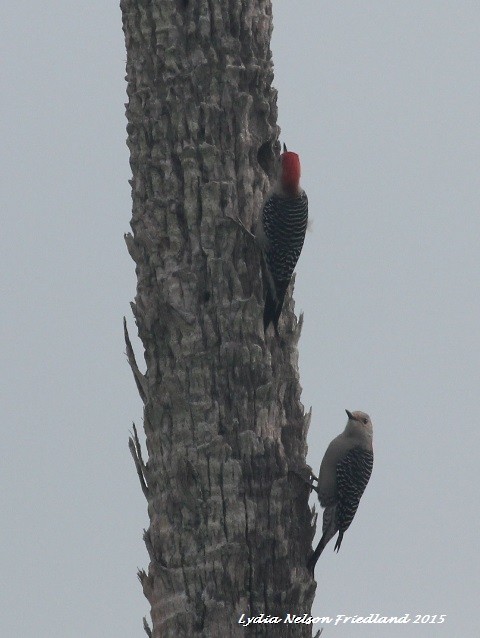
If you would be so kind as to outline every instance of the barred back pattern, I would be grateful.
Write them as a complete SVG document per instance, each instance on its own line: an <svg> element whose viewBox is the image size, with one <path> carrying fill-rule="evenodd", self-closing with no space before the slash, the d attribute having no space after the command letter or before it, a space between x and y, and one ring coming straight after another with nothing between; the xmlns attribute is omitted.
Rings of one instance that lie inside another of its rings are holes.
<svg viewBox="0 0 480 638"><path fill-rule="evenodd" d="M284 294L299 258L303 246L308 220L308 201L306 193L302 191L298 197L283 197L275 193L271 195L265 203L262 216L263 228L267 242L265 250L265 257L267 265L275 285L277 295L282 289Z"/></svg>
<svg viewBox="0 0 480 638"><path fill-rule="evenodd" d="M369 481L372 472L374 456L372 451L358 446L350 450L342 460L337 464L337 490L336 527L342 533L346 531L350 525L356 513L360 500Z"/></svg>

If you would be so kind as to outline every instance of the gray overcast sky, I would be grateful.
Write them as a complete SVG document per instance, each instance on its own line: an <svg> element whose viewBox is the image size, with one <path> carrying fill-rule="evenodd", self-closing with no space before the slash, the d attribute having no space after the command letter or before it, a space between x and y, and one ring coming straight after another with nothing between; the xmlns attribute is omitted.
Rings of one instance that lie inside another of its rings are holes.
<svg viewBox="0 0 480 638"><path fill-rule="evenodd" d="M480 338L479 251L480 230L479 133L480 3L466 0L371 0L335 2L277 0L274 4L274 61L282 141L300 153L313 222L297 271L296 303L305 314L300 360L304 405L313 407L308 460L316 470L327 444L346 424L345 408L370 412L375 428L375 469L355 520L337 556L329 544L318 565L316 614L447 614L445 625L347 626L325 629L324 638L478 636L479 563L478 532ZM134 334L128 303L135 295L135 270L123 242L131 210L128 156L125 140L125 54L118 2L9 0L0 8L2 186L3 214L0 252L3 305L1 316L2 356L1 546L0 635L42 638L142 637L141 617L149 611L134 572L149 563L141 536L148 523L145 504L126 444L132 419L141 424L141 406L124 355L121 317L126 314Z"/></svg>

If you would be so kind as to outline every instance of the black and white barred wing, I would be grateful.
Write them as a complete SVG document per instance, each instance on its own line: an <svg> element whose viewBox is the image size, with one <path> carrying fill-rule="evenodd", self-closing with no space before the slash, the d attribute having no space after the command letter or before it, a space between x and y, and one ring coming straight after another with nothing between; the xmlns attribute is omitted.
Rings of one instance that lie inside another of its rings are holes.
<svg viewBox="0 0 480 638"><path fill-rule="evenodd" d="M348 529L355 515L361 498L369 481L372 472L374 456L372 451L359 447L353 447L337 465L337 498L336 519L338 530L343 533Z"/></svg>
<svg viewBox="0 0 480 638"><path fill-rule="evenodd" d="M291 278L303 247L308 220L308 200L306 195L303 191L299 197L282 197L276 194L271 195L265 203L263 211L263 230L265 237L265 257L268 269L276 285L281 282L289 282Z"/></svg>

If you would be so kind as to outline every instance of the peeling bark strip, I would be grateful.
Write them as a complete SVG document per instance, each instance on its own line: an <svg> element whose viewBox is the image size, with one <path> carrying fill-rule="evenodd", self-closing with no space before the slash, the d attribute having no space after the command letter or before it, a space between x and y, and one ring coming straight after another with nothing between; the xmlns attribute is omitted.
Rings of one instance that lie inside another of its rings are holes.
<svg viewBox="0 0 480 638"><path fill-rule="evenodd" d="M148 505L150 525L144 536L150 559L148 574L141 570L138 575L151 606L153 638L208 636L311 636L311 625L258 625L245 629L238 624L239 616L309 614L315 587L305 566L314 531L308 501L308 487L289 470L304 468L309 418L300 402L297 343L300 332L289 293L280 324L281 341L262 333L263 296L259 253L255 244L232 219L240 218L249 229L269 188L278 147L277 113L270 45L272 25L271 0L121 0L127 52L128 144L131 153L133 214L126 244L135 263L138 281L133 313L145 351L146 375L139 371L126 331L127 356L143 401L148 461L144 464L136 433L129 444Z"/></svg>

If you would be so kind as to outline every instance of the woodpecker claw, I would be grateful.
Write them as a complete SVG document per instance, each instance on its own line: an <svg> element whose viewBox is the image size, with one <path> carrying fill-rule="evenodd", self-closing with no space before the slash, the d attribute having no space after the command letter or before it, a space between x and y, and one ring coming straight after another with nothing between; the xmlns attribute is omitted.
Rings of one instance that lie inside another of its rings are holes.
<svg viewBox="0 0 480 638"><path fill-rule="evenodd" d="M228 216L227 216L231 221L239 226L251 239L255 240L255 235L250 232L246 227L238 216L236 218Z"/></svg>
<svg viewBox="0 0 480 638"><path fill-rule="evenodd" d="M317 492L318 494L318 487L313 485L311 480L308 480L305 476L303 472L303 474L299 472L294 469L291 469L290 472L295 475L306 485L311 489ZM318 479L309 468L305 468L309 470L308 471L309 476L313 481L317 481L318 483Z"/></svg>

